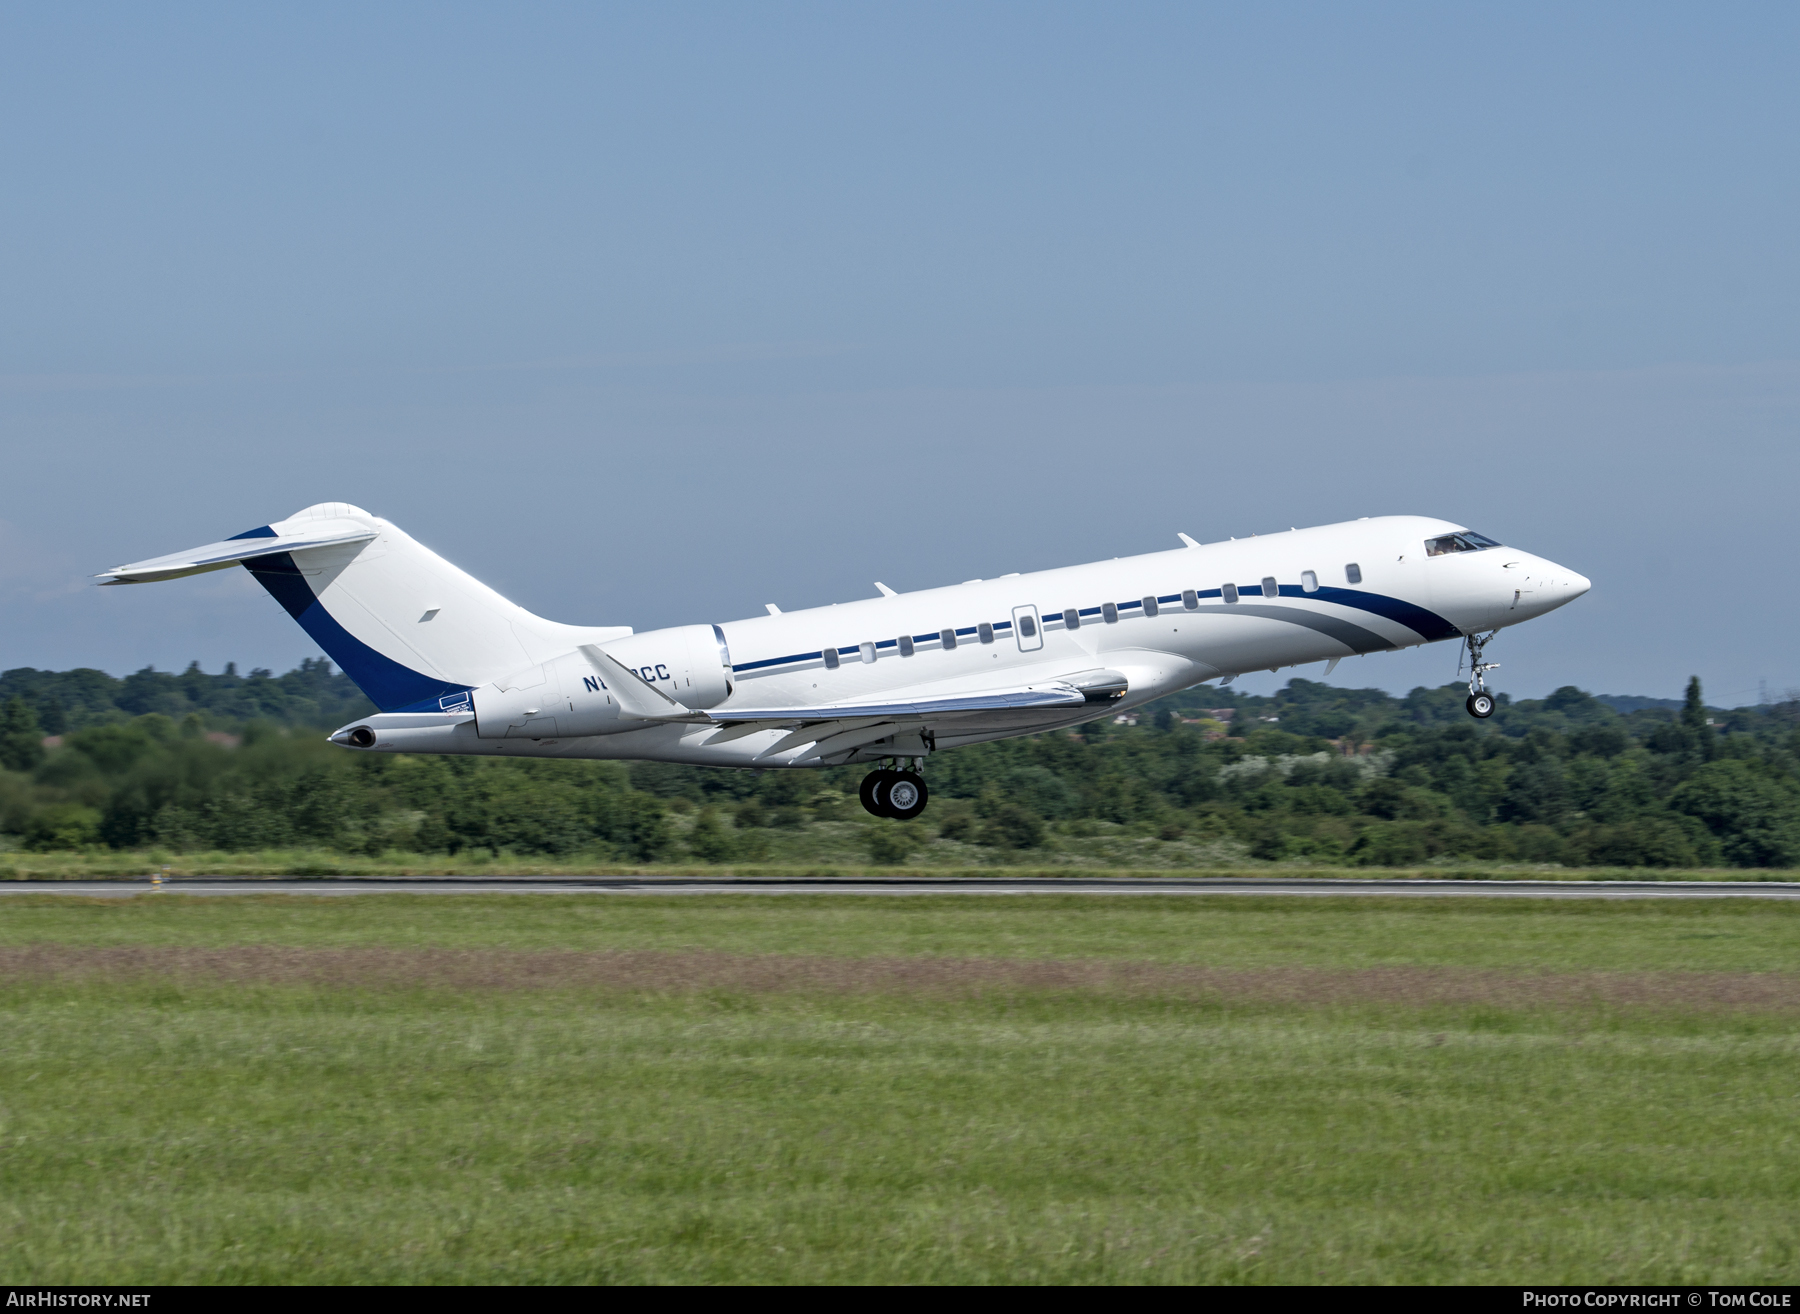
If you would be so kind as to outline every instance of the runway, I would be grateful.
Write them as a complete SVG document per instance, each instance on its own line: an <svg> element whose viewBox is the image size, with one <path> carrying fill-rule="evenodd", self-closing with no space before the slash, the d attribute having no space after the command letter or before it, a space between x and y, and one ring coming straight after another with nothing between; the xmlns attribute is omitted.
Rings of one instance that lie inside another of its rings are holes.
<svg viewBox="0 0 1800 1314"><path fill-rule="evenodd" d="M921 877L881 878L694 878L588 877L495 879L490 877L348 878L185 878L156 885L146 878L127 881L0 881L0 895L51 894L106 897L274 894L321 896L406 893L410 894L821 895L899 896L957 894L1009 895L1066 894L1114 896L1174 895L1661 899L1730 898L1800 900L1800 882L1548 881L1227 878Z"/></svg>

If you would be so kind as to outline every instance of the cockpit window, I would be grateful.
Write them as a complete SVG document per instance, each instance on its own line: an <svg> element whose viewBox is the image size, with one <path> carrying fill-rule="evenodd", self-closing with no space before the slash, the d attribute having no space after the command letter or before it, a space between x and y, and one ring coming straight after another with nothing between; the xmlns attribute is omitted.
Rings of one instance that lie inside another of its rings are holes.
<svg viewBox="0 0 1800 1314"><path fill-rule="evenodd" d="M1502 545L1496 541L1473 531L1463 531L1427 540L1425 544L1427 557L1433 557L1451 553L1475 551Z"/></svg>

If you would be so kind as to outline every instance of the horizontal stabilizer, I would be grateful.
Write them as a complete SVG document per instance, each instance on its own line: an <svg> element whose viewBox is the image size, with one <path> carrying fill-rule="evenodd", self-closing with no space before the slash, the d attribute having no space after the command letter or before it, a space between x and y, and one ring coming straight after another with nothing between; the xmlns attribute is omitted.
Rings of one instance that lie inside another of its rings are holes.
<svg viewBox="0 0 1800 1314"><path fill-rule="evenodd" d="M378 536L378 530L359 526L324 532L277 534L232 539L145 561L118 566L95 577L109 584L119 584L163 581L221 569L254 558L333 545L368 541Z"/></svg>

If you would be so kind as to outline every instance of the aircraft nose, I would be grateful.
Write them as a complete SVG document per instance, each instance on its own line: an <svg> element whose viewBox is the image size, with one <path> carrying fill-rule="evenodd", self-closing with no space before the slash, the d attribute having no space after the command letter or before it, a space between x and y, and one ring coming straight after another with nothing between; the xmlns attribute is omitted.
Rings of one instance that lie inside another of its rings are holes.
<svg viewBox="0 0 1800 1314"><path fill-rule="evenodd" d="M1569 568L1548 560L1541 560L1542 577L1558 603L1571 601L1589 591L1592 581Z"/></svg>
<svg viewBox="0 0 1800 1314"><path fill-rule="evenodd" d="M1560 565L1546 560L1541 562L1542 570L1540 577L1543 581L1540 597L1543 610L1553 610L1573 601L1588 592L1592 583L1587 577Z"/></svg>

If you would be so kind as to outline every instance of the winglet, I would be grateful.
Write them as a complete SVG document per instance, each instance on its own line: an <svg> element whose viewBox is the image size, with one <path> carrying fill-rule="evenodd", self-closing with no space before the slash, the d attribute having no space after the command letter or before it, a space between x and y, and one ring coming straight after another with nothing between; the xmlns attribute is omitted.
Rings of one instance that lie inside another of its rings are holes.
<svg viewBox="0 0 1800 1314"><path fill-rule="evenodd" d="M1177 536L1187 548L1197 548L1202 546L1185 533L1178 532Z"/></svg>
<svg viewBox="0 0 1800 1314"><path fill-rule="evenodd" d="M875 581L874 585L884 597L893 597L898 596L897 592L880 581Z"/></svg>

